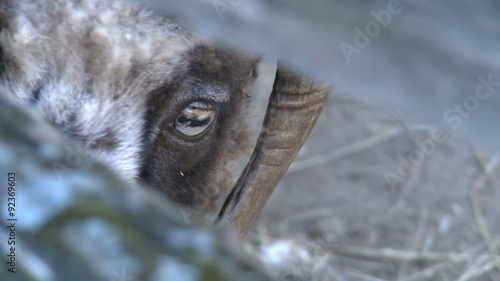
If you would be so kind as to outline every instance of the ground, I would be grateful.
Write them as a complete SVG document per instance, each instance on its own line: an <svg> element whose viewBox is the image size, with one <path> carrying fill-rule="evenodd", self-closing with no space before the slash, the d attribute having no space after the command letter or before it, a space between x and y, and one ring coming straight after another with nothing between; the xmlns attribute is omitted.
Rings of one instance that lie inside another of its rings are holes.
<svg viewBox="0 0 500 281"><path fill-rule="evenodd" d="M496 157L487 156L468 142L451 137L447 132L440 137L449 137L446 142L434 141L435 128L413 124L387 111L337 93L330 101L314 131L260 216L252 232L248 235L247 240L262 247L261 251L279 251L285 245L295 248L295 252L284 255L297 257L282 269L271 260L267 265L280 273L281 280L500 280L500 230L499 177Z"/></svg>

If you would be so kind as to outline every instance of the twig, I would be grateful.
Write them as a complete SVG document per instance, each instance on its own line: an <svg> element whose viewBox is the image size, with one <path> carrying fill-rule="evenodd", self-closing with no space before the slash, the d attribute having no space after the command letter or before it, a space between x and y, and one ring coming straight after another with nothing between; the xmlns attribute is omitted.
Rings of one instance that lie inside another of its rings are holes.
<svg viewBox="0 0 500 281"><path fill-rule="evenodd" d="M470 192L470 196L474 214L477 225L482 236L484 240L487 245L489 253L493 256L496 256L498 252L496 247L493 242L493 239L486 222L482 211L481 204L479 197L479 192L484 185L486 181L491 175L495 169L498 163L500 157L500 153L496 153L490 160L483 169L483 173L479 176ZM500 274L500 263L497 259L495 262L498 271ZM477 153L475 157L480 157Z"/></svg>
<svg viewBox="0 0 500 281"><path fill-rule="evenodd" d="M380 279L372 276L368 276L368 275L355 272L351 272L346 272L346 274L351 276L352 277L356 279L354 280L367 281L383 281L383 279Z"/></svg>
<svg viewBox="0 0 500 281"><path fill-rule="evenodd" d="M333 280L340 281L347 281L346 277L332 266L333 265L329 264L325 267L325 272L326 272L335 279Z"/></svg>
<svg viewBox="0 0 500 281"><path fill-rule="evenodd" d="M476 253L483 252L486 246L482 243L464 251L465 255L461 258L454 261L448 261L434 265L418 272L411 275L399 281L417 281L430 279L446 268L450 267L457 263L464 262L478 255Z"/></svg>
<svg viewBox="0 0 500 281"><path fill-rule="evenodd" d="M458 253L447 253L425 252L421 253L412 251L399 250L388 248L376 249L351 246L342 246L333 250L334 254L340 255L351 256L360 258L373 259L380 261L380 259L401 261L405 260L412 261L440 262L444 261L459 262L464 260L473 258L476 259L485 256L491 257L496 259L500 259L500 256L496 255L483 254L477 255Z"/></svg>
<svg viewBox="0 0 500 281"><path fill-rule="evenodd" d="M326 207L324 208L316 209L300 213L293 215L282 220L279 224L278 228L280 233L287 233L290 226L291 225L303 221L324 217L331 217L334 212L335 208L333 207Z"/></svg>
<svg viewBox="0 0 500 281"><path fill-rule="evenodd" d="M491 261L491 257L487 256L482 256L484 257L479 258L457 281L467 281L472 280L489 271L495 267L495 265L494 261ZM489 269L486 272L485 269Z"/></svg>
<svg viewBox="0 0 500 281"><path fill-rule="evenodd" d="M471 144L471 149L473 154L477 161L479 165L481 170L484 171L487 169L487 164L481 156L476 147ZM489 182L491 188L493 193L497 193L495 189L497 186L495 181L491 174L488 174L486 180L486 182Z"/></svg>
<svg viewBox="0 0 500 281"><path fill-rule="evenodd" d="M391 214L399 208L403 206L403 202L411 193L417 185L418 180L421 172L421 168L420 166L416 166L413 173L407 179L404 183L394 204L387 210L387 214ZM395 191L393 190L395 189L390 187L391 191Z"/></svg>
<svg viewBox="0 0 500 281"><path fill-rule="evenodd" d="M416 251L420 248L420 244L425 231L429 215L428 211L424 208L420 208L419 220L417 226L417 228L413 245L411 247L412 250ZM404 260L401 264L400 269L398 273L398 280L405 276L408 270L410 262L408 260Z"/></svg>
<svg viewBox="0 0 500 281"><path fill-rule="evenodd" d="M287 173L291 173L312 168L313 167L320 166L343 157L366 150L397 137L401 134L401 128L393 128L376 135L355 143L330 152L322 155L315 156L301 160L298 160L292 163L287 172Z"/></svg>

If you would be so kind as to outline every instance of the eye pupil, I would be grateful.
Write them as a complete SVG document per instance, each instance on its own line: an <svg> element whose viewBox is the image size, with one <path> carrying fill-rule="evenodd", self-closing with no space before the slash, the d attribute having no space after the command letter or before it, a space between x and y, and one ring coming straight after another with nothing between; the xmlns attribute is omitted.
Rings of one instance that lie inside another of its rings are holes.
<svg viewBox="0 0 500 281"><path fill-rule="evenodd" d="M215 111L210 104L203 102L194 102L184 109L182 111L177 118L175 125L176 130L186 136L192 137L200 135L208 129L213 122L215 115Z"/></svg>
<svg viewBox="0 0 500 281"><path fill-rule="evenodd" d="M177 119L177 125L182 125L190 121L183 115L180 115Z"/></svg>

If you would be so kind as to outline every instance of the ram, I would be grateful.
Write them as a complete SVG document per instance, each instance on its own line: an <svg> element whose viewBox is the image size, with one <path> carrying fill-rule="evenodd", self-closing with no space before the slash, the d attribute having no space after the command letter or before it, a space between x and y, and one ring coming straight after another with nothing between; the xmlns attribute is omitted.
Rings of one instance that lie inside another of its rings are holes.
<svg viewBox="0 0 500 281"><path fill-rule="evenodd" d="M176 202L204 211L210 209L219 195L231 188L227 164L241 155L248 146L247 120L251 118L247 111L251 102L251 89L257 74L258 58L218 45L196 34L173 18L138 8L133 4L117 1L93 0L50 1L2 0L0 6L0 84L8 97L24 107L33 107L55 126L80 143L96 159L104 163L129 182L143 182ZM310 132L329 95L329 89L292 73L279 68L262 129L254 153L220 212L219 217L232 223L244 235Z"/></svg>

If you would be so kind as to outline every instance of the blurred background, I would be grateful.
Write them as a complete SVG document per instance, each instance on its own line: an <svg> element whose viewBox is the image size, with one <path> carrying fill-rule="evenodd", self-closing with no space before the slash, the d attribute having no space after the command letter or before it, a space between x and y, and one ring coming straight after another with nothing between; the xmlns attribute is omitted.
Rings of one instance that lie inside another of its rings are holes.
<svg viewBox="0 0 500 281"><path fill-rule="evenodd" d="M283 253L282 258L295 266L283 270L282 280L500 280L500 204L498 166L500 131L497 123L500 118L500 1L411 1L407 0L337 1L318 0L306 1L237 0L233 1L178 1L166 2L167 9L176 9L208 36L217 38L226 43L253 52L277 57L280 62L335 85L334 93L315 130L272 197L248 240L259 247L261 255ZM279 269L281 263L270 258L268 265ZM292 259L293 253L302 258Z"/></svg>

